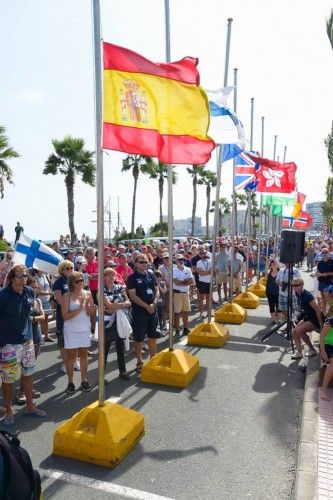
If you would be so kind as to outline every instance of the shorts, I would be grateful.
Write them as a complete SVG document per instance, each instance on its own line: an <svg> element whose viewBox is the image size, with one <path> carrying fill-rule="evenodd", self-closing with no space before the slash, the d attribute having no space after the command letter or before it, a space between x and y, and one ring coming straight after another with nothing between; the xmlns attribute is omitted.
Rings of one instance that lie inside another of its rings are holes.
<svg viewBox="0 0 333 500"><path fill-rule="evenodd" d="M330 286L331 283L326 283L318 280L318 291L322 292L329 286Z"/></svg>
<svg viewBox="0 0 333 500"><path fill-rule="evenodd" d="M145 311L138 311L132 310L132 319L133 337L134 341L139 342L143 342L147 334L147 338L159 338L160 334L156 330L158 324L158 320L157 313L151 314Z"/></svg>
<svg viewBox="0 0 333 500"><path fill-rule="evenodd" d="M174 312L178 314L178 313L185 312L190 312L191 310L190 302L189 298L189 294L188 292L180 293L176 293L174 292L173 296Z"/></svg>
<svg viewBox="0 0 333 500"><path fill-rule="evenodd" d="M238 275L237 277L233 277L233 288L234 290L239 289L241 289L242 285L242 282L240 277Z"/></svg>
<svg viewBox="0 0 333 500"><path fill-rule="evenodd" d="M11 384L18 380L22 372L22 376L30 376L34 373L36 361L34 344L32 338L21 344L7 344L0 349L0 375L3 383Z"/></svg>
<svg viewBox="0 0 333 500"><path fill-rule="evenodd" d="M271 294L266 292L269 308L270 313L282 312L279 309L279 295L277 294Z"/></svg>
<svg viewBox="0 0 333 500"><path fill-rule="evenodd" d="M325 351L327 355L328 359L333 358L333 345L331 345L325 344Z"/></svg>
<svg viewBox="0 0 333 500"><path fill-rule="evenodd" d="M219 284L224 284L228 283L228 272L226 272L218 271L216 274L216 284L221 285Z"/></svg>
<svg viewBox="0 0 333 500"><path fill-rule="evenodd" d="M200 281L199 280L198 285L199 294L209 294L210 292L210 283Z"/></svg>
<svg viewBox="0 0 333 500"><path fill-rule="evenodd" d="M280 311L286 312L288 309L288 296L284 296L280 294L279 293L278 306ZM297 299L294 293L292 295L292 310L293 312L297 310Z"/></svg>
<svg viewBox="0 0 333 500"><path fill-rule="evenodd" d="M44 301L46 302L42 302L42 305L45 315L49 315L53 314L53 312L50 301Z"/></svg>
<svg viewBox="0 0 333 500"><path fill-rule="evenodd" d="M58 347L59 349L64 348L64 335L63 330L58 330L56 331L57 341Z"/></svg>

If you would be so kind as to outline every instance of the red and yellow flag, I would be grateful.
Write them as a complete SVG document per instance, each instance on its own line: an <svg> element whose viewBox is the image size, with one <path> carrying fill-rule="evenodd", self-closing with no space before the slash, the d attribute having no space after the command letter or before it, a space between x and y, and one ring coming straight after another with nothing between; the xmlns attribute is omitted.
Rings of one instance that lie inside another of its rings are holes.
<svg viewBox="0 0 333 500"><path fill-rule="evenodd" d="M292 212L291 216L296 219L298 219L302 210L303 205L305 201L306 196L303 194L299 192L297 194L297 199Z"/></svg>
<svg viewBox="0 0 333 500"><path fill-rule="evenodd" d="M127 49L104 42L104 91L103 148L156 157L163 163L203 164L208 161L215 144L207 135L209 123L209 107L206 95L199 85L199 74L196 67L198 60L187 57L178 62L161 64L151 62L140 55Z"/></svg>

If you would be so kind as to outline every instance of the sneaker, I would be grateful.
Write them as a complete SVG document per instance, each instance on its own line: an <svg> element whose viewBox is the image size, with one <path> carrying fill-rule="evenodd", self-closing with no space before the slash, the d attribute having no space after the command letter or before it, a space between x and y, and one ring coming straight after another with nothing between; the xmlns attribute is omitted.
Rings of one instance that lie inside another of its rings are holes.
<svg viewBox="0 0 333 500"><path fill-rule="evenodd" d="M75 385L73 383L69 383L65 391L68 394L74 394L75 392Z"/></svg>
<svg viewBox="0 0 333 500"><path fill-rule="evenodd" d="M178 340L179 338L180 340L180 330L176 330L176 332L174 338Z"/></svg>
<svg viewBox="0 0 333 500"><path fill-rule="evenodd" d="M304 356L300 353L296 351L291 357L291 359L295 360L300 359L304 358L302 357Z"/></svg>
<svg viewBox="0 0 333 500"><path fill-rule="evenodd" d="M80 371L80 363L78 359L77 359L74 364L74 370L76 371Z"/></svg>
<svg viewBox="0 0 333 500"><path fill-rule="evenodd" d="M90 385L87 381L83 381L80 386L81 390L85 392L89 392L91 390L91 386Z"/></svg>
<svg viewBox="0 0 333 500"><path fill-rule="evenodd" d="M61 365L61 370L60 371L65 374L67 373L66 366L64 363Z"/></svg>
<svg viewBox="0 0 333 500"><path fill-rule="evenodd" d="M309 349L305 354L306 357L312 357L316 355L317 355L317 351L314 349Z"/></svg>
<svg viewBox="0 0 333 500"><path fill-rule="evenodd" d="M129 373L125 371L126 372L120 372L119 374L119 378L129 381L127 380L130 380L130 375Z"/></svg>
<svg viewBox="0 0 333 500"><path fill-rule="evenodd" d="M183 335L188 335L190 332L191 331L187 328L183 328Z"/></svg>

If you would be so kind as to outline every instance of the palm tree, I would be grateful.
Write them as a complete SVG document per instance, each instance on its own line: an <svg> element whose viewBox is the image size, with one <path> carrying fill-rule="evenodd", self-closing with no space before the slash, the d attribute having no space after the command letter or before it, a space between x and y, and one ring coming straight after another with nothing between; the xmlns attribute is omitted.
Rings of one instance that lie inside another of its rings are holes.
<svg viewBox="0 0 333 500"><path fill-rule="evenodd" d="M332 172L333 172L333 121L332 123L332 129L330 134L328 135L324 141L325 145L327 149L327 154L330 167Z"/></svg>
<svg viewBox="0 0 333 500"><path fill-rule="evenodd" d="M322 210L324 218L325 221L328 226L328 232L330 235L332 227L333 207L333 178L329 177L327 181L326 190L326 199L324 203L323 204Z"/></svg>
<svg viewBox="0 0 333 500"><path fill-rule="evenodd" d="M135 223L136 197L138 178L140 172L147 173L148 164L147 157L143 155L135 154L129 154L122 162L122 167L121 171L128 171L132 170L132 174L134 179L133 195L132 204L132 210L131 231L132 239L135 235L135 229L134 231Z"/></svg>
<svg viewBox="0 0 333 500"><path fill-rule="evenodd" d="M202 184L206 185L206 197L207 201L206 208L206 215L205 213L206 221L206 237L208 240L209 236L209 218L211 199L211 189L212 187L216 187L217 182L217 178L215 173L211 171L208 170L203 172L202 177L202 178L198 180L198 184Z"/></svg>
<svg viewBox="0 0 333 500"><path fill-rule="evenodd" d="M192 176L193 194L192 216L191 219L191 235L194 236L194 231L195 221L197 202L197 188L199 177L200 179L204 175L205 169L205 165L201 165L195 164L191 168L187 168L188 173Z"/></svg>
<svg viewBox="0 0 333 500"><path fill-rule="evenodd" d="M333 8L331 11L330 17L327 21L326 24L327 34L331 45L333 50Z"/></svg>
<svg viewBox="0 0 333 500"><path fill-rule="evenodd" d="M8 137L5 135L6 131L5 127L0 125L0 193L1 199L4 198L4 185L6 180L9 184L13 184L13 172L6 161L10 160L10 159L19 157L19 154L11 147L9 147Z"/></svg>
<svg viewBox="0 0 333 500"><path fill-rule="evenodd" d="M72 244L74 243L75 236L74 219L74 186L77 175L81 176L84 183L94 187L95 183L95 174L96 168L92 159L94 155L93 151L84 150L85 143L83 139L66 136L62 141L52 140L52 142L55 152L49 156L45 163L43 174L47 175L50 174L55 175L59 172L65 176L64 182L66 186L69 226Z"/></svg>
<svg viewBox="0 0 333 500"><path fill-rule="evenodd" d="M218 224L219 230L223 229L222 228L223 218L226 215L230 215L231 213L231 202L229 202L226 198L222 197L223 198L219 198L219 214L218 219L219 217ZM215 211L215 201L216 200L212 201L212 208L210 209L210 213ZM218 235L213 235L214 238Z"/></svg>
<svg viewBox="0 0 333 500"><path fill-rule="evenodd" d="M164 191L164 182L168 176L168 164L163 163L158 160L157 161L150 157L146 157L146 164L142 166L142 172L148 174L150 178L158 180L159 196L159 214L160 212L159 220L160 236L164 235L165 228L165 224L163 222L163 215L162 206ZM177 175L173 170L172 175L172 183L176 185ZM172 170L174 167L172 165Z"/></svg>

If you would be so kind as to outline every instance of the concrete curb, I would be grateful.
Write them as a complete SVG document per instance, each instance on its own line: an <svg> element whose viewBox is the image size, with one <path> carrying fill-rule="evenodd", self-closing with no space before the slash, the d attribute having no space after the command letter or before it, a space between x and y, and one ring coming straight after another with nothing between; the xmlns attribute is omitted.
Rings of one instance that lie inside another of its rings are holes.
<svg viewBox="0 0 333 500"><path fill-rule="evenodd" d="M318 466L317 462L318 448L318 390L319 368L319 355L308 359L306 370L306 375L301 424L300 438L298 444L297 462L294 489L293 499L298 500L314 500L318 498Z"/></svg>

